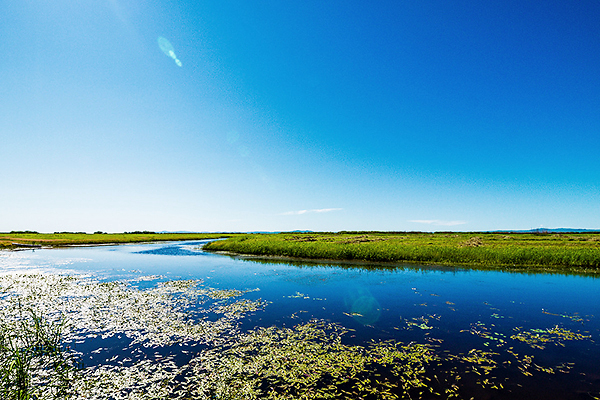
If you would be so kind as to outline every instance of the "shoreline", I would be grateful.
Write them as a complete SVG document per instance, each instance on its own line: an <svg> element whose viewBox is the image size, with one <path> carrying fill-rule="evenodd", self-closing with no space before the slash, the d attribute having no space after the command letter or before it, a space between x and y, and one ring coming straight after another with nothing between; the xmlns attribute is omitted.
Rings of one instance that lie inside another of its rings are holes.
<svg viewBox="0 0 600 400"><path fill-rule="evenodd" d="M550 266L545 267L535 266L517 266L513 267L505 266L493 266L482 264L463 264L450 262L446 263L442 262L437 262L433 263L412 261L376 261L347 259L313 258L272 255L247 254L230 251L217 251L206 249L208 253L226 256L237 259L274 264L282 263L308 267L321 267L363 268L369 270L384 270L405 269L446 271L450 272L459 270L464 271L474 270L483 271L513 273L546 274L576 275L600 278L600 270L594 269L575 268L571 267L567 268L563 268Z"/></svg>
<svg viewBox="0 0 600 400"><path fill-rule="evenodd" d="M600 234L571 235L500 234L464 233L401 233L370 232L360 234L334 233L279 234L263 235L241 235L224 240L210 243L202 247L206 251L238 256L243 258L262 259L273 261L282 261L374 266L378 265L387 268L413 266L433 266L514 272L543 272L600 276Z"/></svg>
<svg viewBox="0 0 600 400"><path fill-rule="evenodd" d="M590 276L600 276L600 233L575 234L571 233L546 235L514 233L509 235L505 233L454 232L430 233L415 232L399 233L376 232L352 233L290 233L268 234L214 233L152 233L148 232L132 233L22 233L0 233L0 250L15 251L56 248L97 246L176 241L215 240L202 246L203 251L257 261L347 266L354 267L393 269L398 268L456 268L511 272L579 274Z"/></svg>
<svg viewBox="0 0 600 400"><path fill-rule="evenodd" d="M54 248L78 246L90 246L113 245L136 243L195 240L217 239L231 237L237 234L217 233L200 234L192 233L98 233L93 234L81 233L0 233L0 250L21 250L41 248Z"/></svg>

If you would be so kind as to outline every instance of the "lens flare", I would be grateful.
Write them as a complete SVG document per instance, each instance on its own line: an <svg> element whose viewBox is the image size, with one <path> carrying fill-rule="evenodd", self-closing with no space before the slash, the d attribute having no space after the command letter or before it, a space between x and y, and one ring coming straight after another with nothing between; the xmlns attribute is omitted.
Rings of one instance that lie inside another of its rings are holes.
<svg viewBox="0 0 600 400"><path fill-rule="evenodd" d="M371 294L369 290L363 288L359 288L352 291L346 296L345 300L346 306L349 310L351 315L359 322L364 325L370 325L378 321L381 315L381 306L375 297Z"/></svg>
<svg viewBox="0 0 600 400"><path fill-rule="evenodd" d="M178 59L175 53L174 49L172 45L167 39L163 37L159 37L158 40L158 45L162 52L169 57L173 59L178 66L181 67L182 65L181 61Z"/></svg>

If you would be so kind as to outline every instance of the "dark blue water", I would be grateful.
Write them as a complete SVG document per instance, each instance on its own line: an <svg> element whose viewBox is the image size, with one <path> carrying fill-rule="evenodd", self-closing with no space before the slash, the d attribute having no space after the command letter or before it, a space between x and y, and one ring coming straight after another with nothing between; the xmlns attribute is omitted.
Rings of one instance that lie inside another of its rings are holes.
<svg viewBox="0 0 600 400"><path fill-rule="evenodd" d="M472 392L479 398L589 398L600 397L600 292L600 279L587 276L551 274L530 274L493 271L480 271L447 267L424 267L401 265L394 268L371 265L334 265L274 263L205 253L198 249L205 241L69 248L1 253L0 258L0 271L41 270L91 274L104 280L130 279L145 275L161 275L160 280L187 279L202 279L207 286L225 289L261 289L244 295L249 299L261 298L271 302L264 310L252 314L241 322L242 329L251 329L257 326L290 326L316 318L339 323L356 331L344 339L350 344L361 344L370 340L425 341L440 343L440 350L455 354L465 353L474 348L504 352L509 346L495 348L496 343L489 336L508 338L519 330L559 328L586 335L592 339L550 344L543 350L533 349L524 344L512 343L513 351L533 355L537 364L547 366L574 363L568 374L535 373L533 377L525 377L513 368L506 367L507 390L497 392ZM485 337L473 333L483 327L493 333ZM155 281L139 285L155 285Z"/></svg>

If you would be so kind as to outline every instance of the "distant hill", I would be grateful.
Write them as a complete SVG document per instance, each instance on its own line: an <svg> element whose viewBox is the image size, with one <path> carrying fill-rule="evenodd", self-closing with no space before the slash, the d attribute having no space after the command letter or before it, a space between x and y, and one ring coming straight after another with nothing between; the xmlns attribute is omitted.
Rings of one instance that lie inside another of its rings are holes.
<svg viewBox="0 0 600 400"><path fill-rule="evenodd" d="M537 229L523 230L504 230L490 231L490 233L506 232L515 233L585 233L600 232L600 229L589 229L567 228L535 228Z"/></svg>

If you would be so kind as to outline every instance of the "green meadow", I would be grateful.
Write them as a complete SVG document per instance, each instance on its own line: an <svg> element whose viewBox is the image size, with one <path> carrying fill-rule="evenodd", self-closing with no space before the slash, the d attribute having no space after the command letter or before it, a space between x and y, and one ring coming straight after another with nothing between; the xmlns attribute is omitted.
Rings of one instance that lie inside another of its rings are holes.
<svg viewBox="0 0 600 400"><path fill-rule="evenodd" d="M423 233L419 232L399 233L371 232L341 232L339 233L302 233L256 234L241 235L210 243L204 246L205 250L262 256L274 256L294 258L395 263L399 262L460 265L522 269L541 269L598 272L600 265L600 233L572 234L547 234L495 233Z"/></svg>
<svg viewBox="0 0 600 400"><path fill-rule="evenodd" d="M225 237L231 235L219 234L189 233L165 233L143 232L119 233L106 233L98 232L91 234L80 232L66 232L42 233L27 231L15 231L7 233L0 233L0 248L16 248L20 246L41 246L56 247L74 245L89 245L112 244L144 242L213 239Z"/></svg>
<svg viewBox="0 0 600 400"><path fill-rule="evenodd" d="M227 238L204 245L205 250L248 255L304 259L396 263L400 262L457 265L519 269L539 269L594 272L600 271L600 233L481 233L475 232L463 233L446 232L434 233L411 232L280 233L276 234L202 233L156 233L152 232L106 233L97 232L92 234L67 232L43 233L20 231L0 234L0 248L16 248L23 246L59 247L73 245L94 245L144 242L194 240Z"/></svg>

